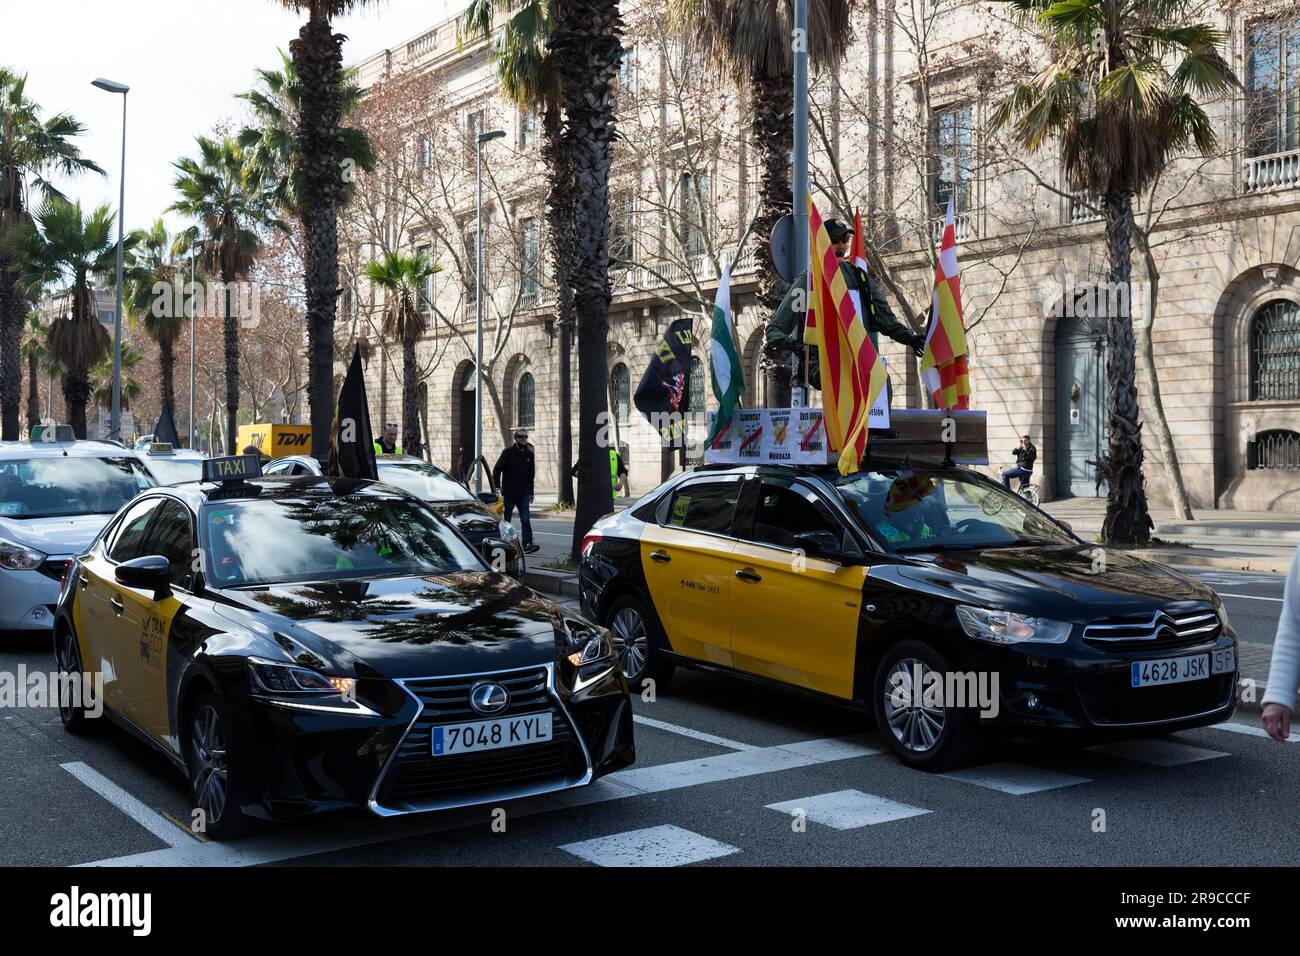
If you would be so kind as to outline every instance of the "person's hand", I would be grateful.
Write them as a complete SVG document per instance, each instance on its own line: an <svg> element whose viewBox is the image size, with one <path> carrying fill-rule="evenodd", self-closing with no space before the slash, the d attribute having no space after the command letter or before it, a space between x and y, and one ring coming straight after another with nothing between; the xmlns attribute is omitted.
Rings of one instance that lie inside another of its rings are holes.
<svg viewBox="0 0 1300 956"><path fill-rule="evenodd" d="M1279 703L1269 703L1264 706L1261 717L1261 723L1263 728L1270 737L1279 741L1286 741L1289 736L1292 711Z"/></svg>
<svg viewBox="0 0 1300 956"><path fill-rule="evenodd" d="M925 347L925 338L918 334L913 336L910 346L916 358L923 358Z"/></svg>

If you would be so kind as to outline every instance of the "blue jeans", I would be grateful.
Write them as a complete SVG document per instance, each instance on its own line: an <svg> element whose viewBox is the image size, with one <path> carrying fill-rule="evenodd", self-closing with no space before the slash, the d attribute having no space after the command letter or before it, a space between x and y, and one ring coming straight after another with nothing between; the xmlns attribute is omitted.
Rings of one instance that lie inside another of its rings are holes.
<svg viewBox="0 0 1300 956"><path fill-rule="evenodd" d="M1011 490L1011 479L1020 478L1025 484L1032 478L1033 474L1032 470L1023 468L1018 465L1005 469L1001 472L1003 485L1007 490Z"/></svg>
<svg viewBox="0 0 1300 956"><path fill-rule="evenodd" d="M533 537L530 518L529 505L530 498L526 495L514 496L503 494L504 514L504 519L507 523L511 522L514 509L518 506L522 527L522 538L524 547L529 547L533 542Z"/></svg>

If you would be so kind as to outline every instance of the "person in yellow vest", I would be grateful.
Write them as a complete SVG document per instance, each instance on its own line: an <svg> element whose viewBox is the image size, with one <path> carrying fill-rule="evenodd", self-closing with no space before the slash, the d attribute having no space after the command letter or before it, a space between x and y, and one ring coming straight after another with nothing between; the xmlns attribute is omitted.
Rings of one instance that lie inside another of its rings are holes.
<svg viewBox="0 0 1300 956"><path fill-rule="evenodd" d="M627 480L628 470L621 456L616 448L610 447L609 452L609 462L611 481L612 495L617 499L620 488L627 494ZM579 474L580 463L576 461L569 471L572 477L577 478Z"/></svg>
<svg viewBox="0 0 1300 956"><path fill-rule="evenodd" d="M375 455L387 454L402 454L402 448L398 441L398 423L394 421L389 421L385 425L380 437L374 444Z"/></svg>

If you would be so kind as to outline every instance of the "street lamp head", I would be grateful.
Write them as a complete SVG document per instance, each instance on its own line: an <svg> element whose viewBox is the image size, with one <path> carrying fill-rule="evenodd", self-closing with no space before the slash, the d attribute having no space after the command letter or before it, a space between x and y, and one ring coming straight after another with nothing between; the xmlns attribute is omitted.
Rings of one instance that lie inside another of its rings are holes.
<svg viewBox="0 0 1300 956"><path fill-rule="evenodd" d="M128 85L120 83L100 77L92 81L92 85L108 92L126 94L130 88Z"/></svg>
<svg viewBox="0 0 1300 956"><path fill-rule="evenodd" d="M477 142L481 144L504 137L507 133L503 130L494 130L481 133L477 136Z"/></svg>

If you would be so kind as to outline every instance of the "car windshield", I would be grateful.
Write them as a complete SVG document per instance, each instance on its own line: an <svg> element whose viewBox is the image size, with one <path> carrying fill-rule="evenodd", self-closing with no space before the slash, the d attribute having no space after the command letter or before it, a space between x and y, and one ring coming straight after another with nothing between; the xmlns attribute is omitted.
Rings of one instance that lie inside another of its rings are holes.
<svg viewBox="0 0 1300 956"><path fill-rule="evenodd" d="M152 456L148 460L147 467L161 485L171 485L200 480L202 475L202 460L197 458L175 458Z"/></svg>
<svg viewBox="0 0 1300 956"><path fill-rule="evenodd" d="M18 519L52 518L88 514L113 514L142 490L156 485L154 480L137 458L122 456L60 456L0 461L0 516Z"/></svg>
<svg viewBox="0 0 1300 956"><path fill-rule="evenodd" d="M398 488L423 501L438 502L475 500L473 495L463 486L441 470L433 466L418 462L378 462L378 477L380 481Z"/></svg>
<svg viewBox="0 0 1300 956"><path fill-rule="evenodd" d="M930 471L919 469L893 472L862 472L838 479L835 484L847 505L858 514L869 531L888 549L897 553L979 549L1048 544L1076 544L1075 540L1042 513L1029 506L1022 498L980 480L973 474L952 470Z"/></svg>
<svg viewBox="0 0 1300 956"><path fill-rule="evenodd" d="M408 500L383 496L341 496L214 500L202 508L203 548L210 581L218 587L407 575L439 574L484 569L476 553L427 509Z"/></svg>

